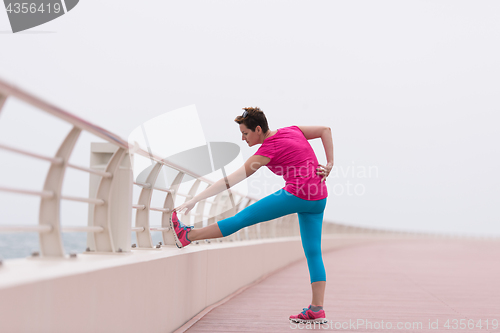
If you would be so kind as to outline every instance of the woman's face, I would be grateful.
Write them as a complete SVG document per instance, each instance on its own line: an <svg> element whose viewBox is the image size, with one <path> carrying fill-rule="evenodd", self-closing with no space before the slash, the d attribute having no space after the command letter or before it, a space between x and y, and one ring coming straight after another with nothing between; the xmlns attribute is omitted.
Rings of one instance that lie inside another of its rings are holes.
<svg viewBox="0 0 500 333"><path fill-rule="evenodd" d="M239 126L242 134L242 140L246 141L247 143L250 147L256 144L260 143L260 136L258 132L259 132L260 126L256 128L255 132L247 128L244 124L240 124Z"/></svg>

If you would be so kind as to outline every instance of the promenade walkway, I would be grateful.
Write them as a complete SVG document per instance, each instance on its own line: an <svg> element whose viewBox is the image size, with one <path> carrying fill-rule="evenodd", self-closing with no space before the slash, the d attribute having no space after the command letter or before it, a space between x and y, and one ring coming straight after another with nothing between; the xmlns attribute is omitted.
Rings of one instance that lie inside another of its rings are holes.
<svg viewBox="0 0 500 333"><path fill-rule="evenodd" d="M330 326L315 329L323 331L346 330L360 332L500 332L500 240L428 239L421 238L384 241L350 246L324 253L324 259L327 270L327 287L324 307ZM293 326L288 321L289 315L298 313L310 303L309 277L305 260L300 260L255 284L209 312L189 328L186 332L285 332L301 330L299 326Z"/></svg>

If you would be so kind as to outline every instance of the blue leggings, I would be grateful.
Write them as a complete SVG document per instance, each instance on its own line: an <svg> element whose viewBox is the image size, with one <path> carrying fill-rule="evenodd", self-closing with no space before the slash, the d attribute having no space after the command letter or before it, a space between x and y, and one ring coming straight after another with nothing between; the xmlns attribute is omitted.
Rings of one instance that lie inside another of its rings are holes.
<svg viewBox="0 0 500 333"><path fill-rule="evenodd" d="M272 220L293 213L298 213L302 244L307 261L309 270L311 283L318 281L326 281L326 274L322 258L321 247L321 240L323 215L326 204L326 198L319 200L312 201L299 198L282 189L272 194L267 196L242 210L235 215L224 220L218 221L218 225L223 236L227 236L245 227L253 225L257 223Z"/></svg>

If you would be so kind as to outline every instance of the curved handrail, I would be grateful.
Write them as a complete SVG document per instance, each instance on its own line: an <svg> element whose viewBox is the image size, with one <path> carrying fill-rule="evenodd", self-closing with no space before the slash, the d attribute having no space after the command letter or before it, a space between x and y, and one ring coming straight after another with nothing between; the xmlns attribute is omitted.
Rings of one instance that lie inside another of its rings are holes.
<svg viewBox="0 0 500 333"><path fill-rule="evenodd" d="M52 115L68 122L81 129L93 134L98 137L116 145L121 148L132 151L141 155L152 159L162 164L179 171L182 171L189 175L206 183L213 184L213 181L191 171L187 171L180 166L169 161L164 161L161 157L146 150L138 145L129 144L126 140L122 139L119 135L113 133L97 125L93 124L58 107L35 96L35 95L6 82L0 78L0 92L26 102ZM238 192L232 191L234 193L239 194Z"/></svg>

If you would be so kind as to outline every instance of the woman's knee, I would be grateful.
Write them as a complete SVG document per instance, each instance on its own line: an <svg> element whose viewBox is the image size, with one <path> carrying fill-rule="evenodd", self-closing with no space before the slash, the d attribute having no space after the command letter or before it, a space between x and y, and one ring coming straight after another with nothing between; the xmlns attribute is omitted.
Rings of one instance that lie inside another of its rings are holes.
<svg viewBox="0 0 500 333"><path fill-rule="evenodd" d="M306 258L310 259L315 258L322 258L322 255L321 246L305 246L304 249L304 251Z"/></svg>

